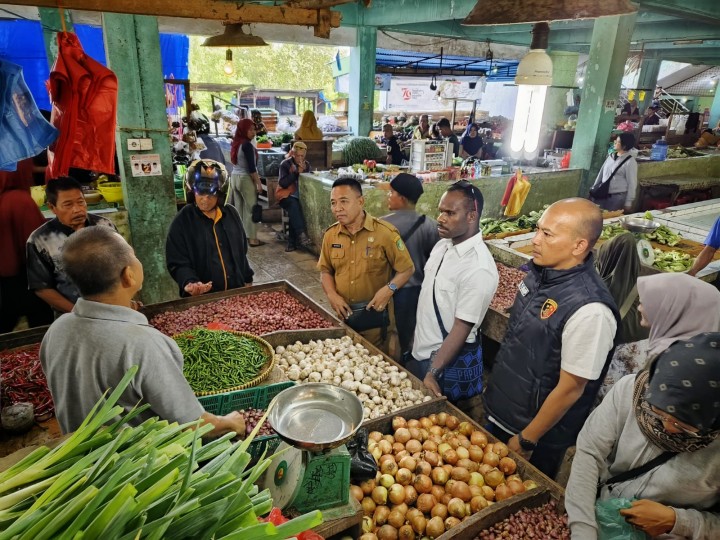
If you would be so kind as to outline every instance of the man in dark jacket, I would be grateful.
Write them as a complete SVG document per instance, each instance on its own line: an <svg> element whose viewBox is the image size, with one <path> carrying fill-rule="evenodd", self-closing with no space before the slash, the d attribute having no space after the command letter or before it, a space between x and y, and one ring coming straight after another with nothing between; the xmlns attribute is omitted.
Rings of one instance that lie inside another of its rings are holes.
<svg viewBox="0 0 720 540"><path fill-rule="evenodd" d="M575 198L558 201L546 210L538 223L538 229L533 241L533 260L530 264L530 271L520 285L512 310L507 333L492 370L484 397L485 406L493 433L508 443L509 448L523 455L548 476L554 477L562 462L566 449L574 444L576 437L589 413L613 353L620 315L612 297L594 268L591 251L602 230L601 210L588 200Z"/></svg>
<svg viewBox="0 0 720 540"><path fill-rule="evenodd" d="M219 204L219 192L227 180L227 174L223 165L210 159L192 163L186 174L186 186L195 193L195 203L184 207L172 222L166 243L166 259L169 272L179 286L181 296L192 296L252 285L254 273L247 259L248 242L238 211L230 205Z"/></svg>

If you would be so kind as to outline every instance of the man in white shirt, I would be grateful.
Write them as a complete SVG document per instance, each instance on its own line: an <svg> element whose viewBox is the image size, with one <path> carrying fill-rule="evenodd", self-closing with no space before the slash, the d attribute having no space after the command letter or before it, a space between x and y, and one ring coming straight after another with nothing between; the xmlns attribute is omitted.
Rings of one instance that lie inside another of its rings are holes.
<svg viewBox="0 0 720 540"><path fill-rule="evenodd" d="M545 474L552 477L557 473L566 449L574 444L576 437L591 409L613 352L619 316L615 302L594 268L592 249L602 230L602 214L598 207L586 199L573 198L556 202L543 213L533 242L533 257L529 272L519 286L505 338L496 359L484 396L484 404L495 435L508 441L508 447L526 457Z"/></svg>
<svg viewBox="0 0 720 540"><path fill-rule="evenodd" d="M492 257L484 243L479 228L479 220L482 212L483 198L479 189L464 180L452 185L441 199L439 205L438 230L440 239L433 249L427 263L417 308L417 321L412 352L413 360L408 361L407 366L432 391L439 397L448 386L449 380L443 381L443 371L450 367L464 348L477 350L481 357L479 337L477 332L499 283L497 269ZM482 361L470 380L451 382L460 386L465 396L469 386L473 387L471 394L479 393L482 387Z"/></svg>

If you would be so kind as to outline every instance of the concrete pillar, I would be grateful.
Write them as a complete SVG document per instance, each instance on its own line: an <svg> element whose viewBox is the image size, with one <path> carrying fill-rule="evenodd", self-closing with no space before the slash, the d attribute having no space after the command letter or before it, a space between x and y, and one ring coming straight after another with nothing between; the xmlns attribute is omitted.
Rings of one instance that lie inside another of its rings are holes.
<svg viewBox="0 0 720 540"><path fill-rule="evenodd" d="M720 120L720 86L716 85L715 93L713 101L710 110L709 124L708 127L713 130ZM703 111L699 111L702 113Z"/></svg>
<svg viewBox="0 0 720 540"><path fill-rule="evenodd" d="M564 124L567 117L563 114L567 106L566 94L575 84L575 80L577 69L579 54L574 52L553 51L549 53L553 63L553 86L549 87L546 94L545 105L543 117L543 125L555 128L560 124ZM544 149L540 147L540 152Z"/></svg>
<svg viewBox="0 0 720 540"><path fill-rule="evenodd" d="M587 190L597 174L607 156L609 137L614 125L615 110L630 44L630 40L635 26L636 13L629 15L602 17L595 20L594 24L580 109L573 146L570 166L585 169L587 173L581 186L580 195L587 194Z"/></svg>
<svg viewBox="0 0 720 540"><path fill-rule="evenodd" d="M44 8L40 7L38 10L40 18L47 57L50 68L54 65L58 52L57 33L63 31L63 17L65 31L72 33L74 29L70 10L51 8Z"/></svg>
<svg viewBox="0 0 720 540"><path fill-rule="evenodd" d="M360 136L367 136L372 128L374 104L375 71L377 40L377 31L376 27L359 26L357 30L357 39L356 46L351 49L350 61L351 65L350 72L350 90L349 123L355 135Z"/></svg>
<svg viewBox="0 0 720 540"><path fill-rule="evenodd" d="M172 164L161 61L158 26L156 17L103 13L102 18L104 39L109 68L115 72L119 80L118 119L116 146L123 182L123 188L135 252L144 266L145 284L141 292L143 303L150 304L177 298L177 286L167 272L165 258L165 242L170 223L176 213ZM132 177L130 157L141 153L159 154L162 176ZM152 140L152 151L128 152L127 142L129 138L143 138Z"/></svg>
<svg viewBox="0 0 720 540"><path fill-rule="evenodd" d="M662 60L658 58L644 58L641 63L637 86L638 89L645 89L645 96L643 101L639 100L639 95L637 96L638 106L641 112L644 112L647 107L651 104L654 93L657 83Z"/></svg>

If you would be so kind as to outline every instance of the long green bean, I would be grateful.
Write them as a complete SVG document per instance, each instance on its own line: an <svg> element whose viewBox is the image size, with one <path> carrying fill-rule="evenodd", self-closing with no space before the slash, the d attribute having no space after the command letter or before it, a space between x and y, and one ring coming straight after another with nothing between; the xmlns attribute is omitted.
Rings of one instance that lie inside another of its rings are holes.
<svg viewBox="0 0 720 540"><path fill-rule="evenodd" d="M180 334L174 338L184 356L183 373L193 391L197 393L221 391L246 384L258 375L268 359L268 353L260 343L250 338L236 335L231 332L201 328L197 328Z"/></svg>

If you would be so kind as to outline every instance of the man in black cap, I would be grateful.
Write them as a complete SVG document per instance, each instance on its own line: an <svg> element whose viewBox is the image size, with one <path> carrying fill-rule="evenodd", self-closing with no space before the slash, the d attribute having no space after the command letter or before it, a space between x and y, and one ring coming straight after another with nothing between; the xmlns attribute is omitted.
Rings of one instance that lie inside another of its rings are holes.
<svg viewBox="0 0 720 540"><path fill-rule="evenodd" d="M381 218L391 223L398 229L412 259L415 267L414 273L406 285L395 293L394 302L396 325L402 353L410 352L416 321L417 304L424 275L424 267L433 248L439 239L437 224L433 219L418 214L415 209L418 200L423 193L422 182L412 174L400 173L390 183L390 190L388 196L388 206L392 213Z"/></svg>

